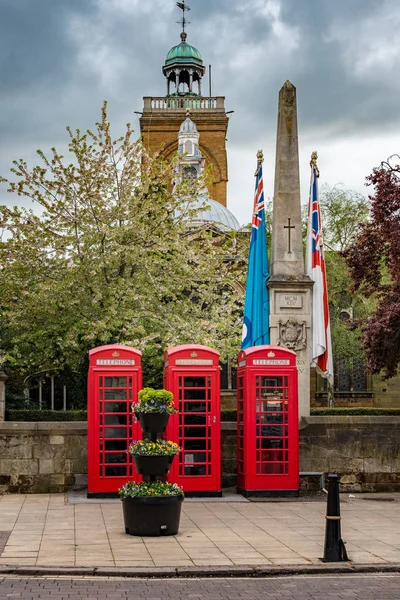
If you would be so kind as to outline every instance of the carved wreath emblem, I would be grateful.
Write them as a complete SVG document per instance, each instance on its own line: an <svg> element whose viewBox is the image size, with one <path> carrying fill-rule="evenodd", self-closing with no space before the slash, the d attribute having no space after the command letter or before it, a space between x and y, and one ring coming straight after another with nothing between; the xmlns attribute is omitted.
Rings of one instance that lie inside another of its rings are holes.
<svg viewBox="0 0 400 600"><path fill-rule="evenodd" d="M285 322L280 321L278 322L279 328L279 334L278 345L283 346L294 351L302 349L306 347L306 325L304 320L301 324L294 319L290 319Z"/></svg>

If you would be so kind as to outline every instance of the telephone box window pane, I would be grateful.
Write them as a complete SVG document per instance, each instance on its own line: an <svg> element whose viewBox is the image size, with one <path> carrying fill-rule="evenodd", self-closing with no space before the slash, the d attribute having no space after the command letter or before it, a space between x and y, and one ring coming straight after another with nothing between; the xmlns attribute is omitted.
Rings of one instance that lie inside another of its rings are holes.
<svg viewBox="0 0 400 600"><path fill-rule="evenodd" d="M206 398L206 390L204 389L185 389L184 392L184 399L187 400L205 400Z"/></svg>
<svg viewBox="0 0 400 600"><path fill-rule="evenodd" d="M184 424L187 425L205 425L206 423L206 415L190 414L186 414L184 417Z"/></svg>
<svg viewBox="0 0 400 600"><path fill-rule="evenodd" d="M263 401L262 405L263 411L264 412L270 412L279 411L279 412L283 410L283 404L281 401L277 400L272 400Z"/></svg>
<svg viewBox="0 0 400 600"><path fill-rule="evenodd" d="M261 474L285 474L285 466L284 464L274 463L261 463Z"/></svg>
<svg viewBox="0 0 400 600"><path fill-rule="evenodd" d="M125 453L106 453L105 458L105 463L121 463L125 464L127 461L127 454Z"/></svg>
<svg viewBox="0 0 400 600"><path fill-rule="evenodd" d="M274 425L275 424L283 424L283 414L281 413L274 414L269 413L265 414L261 414L261 423L264 424ZM265 434L268 435L268 433Z"/></svg>
<svg viewBox="0 0 400 600"><path fill-rule="evenodd" d="M206 384L205 385L206 378L204 377L187 377L187 376L183 378L185 379L184 386L186 388L190 388L195 387L199 388L203 387L204 388Z"/></svg>
<svg viewBox="0 0 400 600"><path fill-rule="evenodd" d="M117 425L115 424L123 425L127 425L127 415L125 414L123 415L119 414L117 415L112 414L108 415L105 415L105 425Z"/></svg>
<svg viewBox="0 0 400 600"><path fill-rule="evenodd" d="M104 387L116 388L121 387L126 387L127 383L127 377L119 377L116 376L112 377L105 377L105 385Z"/></svg>
<svg viewBox="0 0 400 600"><path fill-rule="evenodd" d="M206 450L206 441L205 439L202 439L198 440L184 440L184 450Z"/></svg>
<svg viewBox="0 0 400 600"><path fill-rule="evenodd" d="M107 413L122 412L126 412L127 410L127 404L124 402L119 402L121 403L115 402L106 402L104 411Z"/></svg>
<svg viewBox="0 0 400 600"><path fill-rule="evenodd" d="M100 400L103 400L103 391L104 390L100 389Z"/></svg>
<svg viewBox="0 0 400 600"><path fill-rule="evenodd" d="M105 428L105 432L104 437L107 438L127 438L127 429L125 428L114 428L108 427L110 428Z"/></svg>
<svg viewBox="0 0 400 600"><path fill-rule="evenodd" d="M125 466L106 466L105 469L105 475L108 476L127 476L127 467Z"/></svg>
<svg viewBox="0 0 400 600"><path fill-rule="evenodd" d="M206 435L206 428L202 427L185 427L184 430L184 437L186 438L190 438L199 437L204 438Z"/></svg>
<svg viewBox="0 0 400 600"><path fill-rule="evenodd" d="M184 471L184 475L197 476L205 476L206 474L206 465L195 465L191 466L185 466Z"/></svg>
<svg viewBox="0 0 400 600"><path fill-rule="evenodd" d="M258 376L257 379L257 386L270 387L282 387L283 383L283 378L281 377L276 377Z"/></svg>
<svg viewBox="0 0 400 600"><path fill-rule="evenodd" d="M184 412L206 412L206 402L185 402L184 405Z"/></svg>
<svg viewBox="0 0 400 600"><path fill-rule="evenodd" d="M206 453L201 453L197 452L189 453L185 452L184 455L184 461L185 465L196 463L205 463L206 461Z"/></svg>
<svg viewBox="0 0 400 600"><path fill-rule="evenodd" d="M262 449L277 449L282 448L284 447L283 443L284 445L283 439L266 438L262 438Z"/></svg>
<svg viewBox="0 0 400 600"><path fill-rule="evenodd" d="M105 400L126 400L127 398L127 390L105 390Z"/></svg>
<svg viewBox="0 0 400 600"><path fill-rule="evenodd" d="M105 443L105 450L121 450L125 451L127 448L127 441L125 440L106 440Z"/></svg>

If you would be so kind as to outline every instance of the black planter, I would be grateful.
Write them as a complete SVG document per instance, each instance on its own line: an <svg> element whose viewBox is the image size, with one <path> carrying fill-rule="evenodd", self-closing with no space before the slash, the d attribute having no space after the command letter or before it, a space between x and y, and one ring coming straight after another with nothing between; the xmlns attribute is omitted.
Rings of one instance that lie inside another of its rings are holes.
<svg viewBox="0 0 400 600"><path fill-rule="evenodd" d="M137 412L135 414L138 419L140 423L141 427L143 433L151 433L156 434L165 432L169 417L169 413L151 413Z"/></svg>
<svg viewBox="0 0 400 600"><path fill-rule="evenodd" d="M164 475L168 474L175 455L167 456L162 455L154 456L149 456L133 455L136 470L138 474L145 475Z"/></svg>
<svg viewBox="0 0 400 600"><path fill-rule="evenodd" d="M122 498L124 522L126 534L138 536L151 536L174 535L178 534L183 496L156 496L150 497Z"/></svg>

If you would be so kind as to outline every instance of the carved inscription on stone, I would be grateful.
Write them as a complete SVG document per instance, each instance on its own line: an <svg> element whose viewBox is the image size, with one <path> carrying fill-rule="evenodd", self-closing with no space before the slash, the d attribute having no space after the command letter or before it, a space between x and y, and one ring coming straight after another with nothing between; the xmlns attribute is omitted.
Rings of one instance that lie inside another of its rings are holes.
<svg viewBox="0 0 400 600"><path fill-rule="evenodd" d="M303 306L303 299L302 295L296 294L292 294L288 293L290 294L280 294L279 297L280 304L280 308L302 308Z"/></svg>
<svg viewBox="0 0 400 600"><path fill-rule="evenodd" d="M279 320L278 325L278 345L282 346L295 351L303 349L306 347L307 340L306 335L306 325L305 321L300 323L294 319L289 319L285 322Z"/></svg>

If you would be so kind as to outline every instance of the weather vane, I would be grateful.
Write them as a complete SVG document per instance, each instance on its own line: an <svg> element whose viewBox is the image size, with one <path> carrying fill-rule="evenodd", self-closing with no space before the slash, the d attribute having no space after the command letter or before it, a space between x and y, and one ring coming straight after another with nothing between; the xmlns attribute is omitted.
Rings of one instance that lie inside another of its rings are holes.
<svg viewBox="0 0 400 600"><path fill-rule="evenodd" d="M178 21L177 22L177 23L182 25L182 32L185 33L185 26L191 23L185 18L185 13L190 10L189 6L185 4L185 0L182 0L182 2L176 2L177 6L182 10L182 19Z"/></svg>

